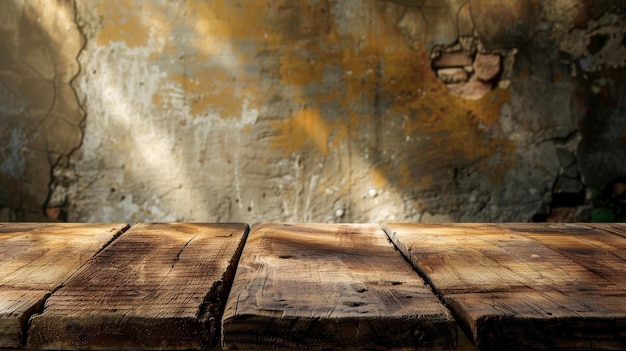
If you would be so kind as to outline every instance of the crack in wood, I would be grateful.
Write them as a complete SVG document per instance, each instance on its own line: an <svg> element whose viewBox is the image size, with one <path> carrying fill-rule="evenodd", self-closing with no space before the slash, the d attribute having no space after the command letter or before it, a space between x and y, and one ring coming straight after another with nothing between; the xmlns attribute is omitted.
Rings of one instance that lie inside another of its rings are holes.
<svg viewBox="0 0 626 351"><path fill-rule="evenodd" d="M198 234L196 234L186 242L173 259L174 262L171 267L173 269L176 264L180 259L180 256L185 249L191 242L193 240L197 237Z"/></svg>

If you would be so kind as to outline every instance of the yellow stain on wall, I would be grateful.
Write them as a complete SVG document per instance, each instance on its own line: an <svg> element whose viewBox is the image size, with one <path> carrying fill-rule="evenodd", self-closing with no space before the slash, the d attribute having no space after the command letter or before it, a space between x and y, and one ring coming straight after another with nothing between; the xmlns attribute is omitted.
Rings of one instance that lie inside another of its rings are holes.
<svg viewBox="0 0 626 351"><path fill-rule="evenodd" d="M313 27L327 29L317 33L317 37L306 36L306 40L296 41L291 45L280 47L281 51L279 73L283 87L291 87L289 92L299 104L312 103L317 106L337 103L341 115L321 116L319 108L306 110L293 116L286 123L272 122L272 127L277 128L272 146L287 156L311 144L323 155L328 155L329 135L333 138L332 145L338 145L343 142L353 142L365 124L370 122L371 116L363 115L363 111L357 111L355 104L367 103L371 105L370 111L374 110L375 95L374 90L379 79L378 72L381 61L380 53L386 46L386 38L381 38L373 33L359 33L358 37L341 36L332 16L328 20L318 15L324 11L322 1L307 11L301 11L302 21L309 23ZM330 79L339 81L340 85L323 85L326 73L331 75ZM359 46L359 39L367 34L369 44ZM298 130L297 136L285 137L284 133L290 133L294 130ZM333 133L328 132L332 125ZM294 124L301 124L294 128Z"/></svg>
<svg viewBox="0 0 626 351"><path fill-rule="evenodd" d="M325 55L316 54L311 57L304 57L304 50L293 47L294 48L287 48L287 52L280 56L280 68L279 70L283 83L290 84L299 87L303 87L322 80L324 69L333 62L332 58Z"/></svg>
<svg viewBox="0 0 626 351"><path fill-rule="evenodd" d="M400 164L389 161L379 164L371 164L370 174L375 186L384 186L391 179L400 186L429 188L437 180L429 172L454 165L467 166L500 153L510 152L515 147L509 140L495 136L489 131L497 123L501 107L510 100L509 91L497 89L478 100L472 101L449 94L446 88L435 76L427 53L410 49L395 28L381 19L379 24L373 23L369 33L357 33L353 36L340 34L336 23L330 22L328 31L311 40L297 42L283 49L280 64L281 82L295 91L292 95L304 102L319 106L329 102L338 104L344 116L319 116L319 110L311 109L295 115L286 123L273 122L272 127L277 128L272 146L286 155L305 148L311 142L322 155L328 155L328 128L331 123L335 129L346 131L336 135L334 141L342 138L345 143L362 145L358 138L364 130L370 132L376 118L383 118L383 129L387 118L407 117L404 123L405 135L409 137L415 133L429 137L429 142L415 145L398 143L393 146L399 154ZM375 104L381 96L393 99L388 110L381 111L390 116L374 117ZM325 70L332 68L334 77L341 85L324 88ZM511 163L502 163L498 169L486 173L498 179L511 167ZM376 147L370 137L369 143L368 147ZM369 106L354 106L356 102ZM316 19L306 18L310 22Z"/></svg>
<svg viewBox="0 0 626 351"><path fill-rule="evenodd" d="M231 41L242 41L246 40L263 41L265 32L263 26L267 10L267 5L265 1L248 1L241 3L227 0L201 1L187 0L186 6L196 19L194 25L195 29L198 34L195 45L203 55L223 55Z"/></svg>
<svg viewBox="0 0 626 351"><path fill-rule="evenodd" d="M387 187L388 183L388 173L392 168L388 165L384 166L381 166L370 168L370 178L371 176L373 186L377 188L383 188Z"/></svg>
<svg viewBox="0 0 626 351"><path fill-rule="evenodd" d="M150 36L149 24L144 22L144 18L148 18L145 12L137 10L131 0L111 0L99 3L98 12L105 14L103 17L102 29L97 34L96 41L98 45L106 45L115 42L125 42L127 46L132 48L146 45Z"/></svg>
<svg viewBox="0 0 626 351"><path fill-rule="evenodd" d="M103 14L102 29L97 33L96 41L98 45L105 46L115 42L124 42L129 48L144 47L150 51L149 61L157 65L168 74L168 79L182 87L183 98L179 89L160 88L152 98L153 103L161 108L180 108L181 101L189 105L190 113L195 116L211 113L216 113L225 118L240 117L245 102L248 108L256 108L255 103L257 80L244 70L244 65L255 61L255 51L243 52L235 45L250 42L261 42L267 39L263 28L265 24L267 5L265 1L251 1L244 4L226 0L204 1L189 0L177 6L171 4L161 5L154 1L111 0L99 2L99 12ZM185 74L178 73L184 68Z"/></svg>
<svg viewBox="0 0 626 351"><path fill-rule="evenodd" d="M186 22L175 24L178 31L188 30L184 26L190 26L193 32L186 36L187 43L171 43L175 46L166 45L163 52L174 57L175 62L185 69L185 74L171 73L169 78L179 85L192 115L197 116L213 113L217 114L222 118L235 118L241 116L244 105L250 108L257 108L258 84L257 78L244 69L246 64L255 63L256 52L252 50L242 51L239 45L251 42L260 42L265 38L261 28L265 19L266 2L260 1L251 1L243 4L227 0L203 1L188 0L184 5ZM173 96L182 92L180 91L161 91L153 97L153 101L167 107ZM185 50L177 52L176 45ZM190 54L179 56L185 51ZM157 54L153 59L160 59Z"/></svg>
<svg viewBox="0 0 626 351"><path fill-rule="evenodd" d="M217 113L223 118L227 118L240 117L243 106L243 100L247 97L254 96L254 91L247 86L238 84L233 84L229 73L219 68L210 69L209 68L192 70L192 76L185 76L172 74L170 77L171 80L178 83L183 90L185 97L190 108L190 112L194 117L208 113ZM163 97L158 97L159 101L164 101ZM163 93L167 95L168 91Z"/></svg>
<svg viewBox="0 0 626 351"><path fill-rule="evenodd" d="M277 132L272 140L272 147L281 150L285 156L291 155L293 151L301 150L309 145L313 146L313 149L325 156L329 155L329 147L336 147L346 134L345 127L339 123L332 123L325 120L321 117L318 109L310 108L306 108L293 115L289 119L278 121L271 121L270 124Z"/></svg>
<svg viewBox="0 0 626 351"><path fill-rule="evenodd" d="M442 165L451 164L465 166L500 153L504 155L513 151L515 147L512 141L490 132L499 119L502 106L510 101L510 91L505 89L496 89L477 100L470 100L450 94L443 83L437 79L430 66L430 61L426 53L422 52L414 56L412 62L408 62L400 57L395 59L398 65L385 65L383 90L396 98L390 109L395 113L406 116L404 123L405 136L409 137L417 133L421 136L430 136L428 149L413 150L414 154L426 164L437 162ZM503 162L487 173L496 181L501 180L505 172L513 165ZM401 172L402 185L409 186L415 183L415 171L407 168Z"/></svg>

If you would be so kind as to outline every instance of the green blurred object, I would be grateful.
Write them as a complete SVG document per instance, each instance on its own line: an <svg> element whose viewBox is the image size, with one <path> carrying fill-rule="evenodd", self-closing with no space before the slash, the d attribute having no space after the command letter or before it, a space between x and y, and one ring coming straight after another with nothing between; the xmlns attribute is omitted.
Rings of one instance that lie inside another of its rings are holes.
<svg viewBox="0 0 626 351"><path fill-rule="evenodd" d="M617 195L614 190L617 184L626 184L626 177L621 176L616 178L611 181L601 190L597 188L591 188L591 200L594 208L591 211L591 222L626 222L626 192L622 192Z"/></svg>
<svg viewBox="0 0 626 351"><path fill-rule="evenodd" d="M626 222L626 217L622 215L615 213L614 209L608 208L593 208L591 212L591 222Z"/></svg>

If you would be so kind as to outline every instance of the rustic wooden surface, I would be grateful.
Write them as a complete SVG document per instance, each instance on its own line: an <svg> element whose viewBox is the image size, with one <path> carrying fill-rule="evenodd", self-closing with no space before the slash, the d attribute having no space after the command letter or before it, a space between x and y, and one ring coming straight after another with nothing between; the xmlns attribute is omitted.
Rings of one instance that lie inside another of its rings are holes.
<svg viewBox="0 0 626 351"><path fill-rule="evenodd" d="M246 236L247 225L142 224L119 236L128 226L121 224L60 224L0 223L0 349L184 349L210 348L220 330L220 316ZM433 287L474 342L484 350L535 349L626 349L626 224L541 224L391 224L386 229L401 251ZM377 225L315 224L262 224L255 226L244 251L224 317L223 345L229 349L389 349L442 348L475 349L416 272L401 258Z"/></svg>
<svg viewBox="0 0 626 351"><path fill-rule="evenodd" d="M626 255L625 226L616 224L603 226L576 224L454 224L439 225L418 224L389 224L386 229L393 241L419 272L426 277L471 335L474 341L482 350L529 349L626 349Z"/></svg>
<svg viewBox="0 0 626 351"><path fill-rule="evenodd" d="M216 339L220 314L247 232L247 224L139 224L134 226L82 268L47 300L43 313L32 318L27 347L34 349L81 349L120 350L199 349L208 347Z"/></svg>
<svg viewBox="0 0 626 351"><path fill-rule="evenodd" d="M335 349L385 349L454 348L457 342L457 326L446 309L408 264L394 249L381 229L375 225L321 224L296 225L264 223L253 227L243 252L223 318L223 345L225 349L303 349L312 350Z"/></svg>
<svg viewBox="0 0 626 351"><path fill-rule="evenodd" d="M19 347L23 341L29 317L40 310L45 298L54 291L84 263L128 227L124 224L66 224L0 223L0 348Z"/></svg>

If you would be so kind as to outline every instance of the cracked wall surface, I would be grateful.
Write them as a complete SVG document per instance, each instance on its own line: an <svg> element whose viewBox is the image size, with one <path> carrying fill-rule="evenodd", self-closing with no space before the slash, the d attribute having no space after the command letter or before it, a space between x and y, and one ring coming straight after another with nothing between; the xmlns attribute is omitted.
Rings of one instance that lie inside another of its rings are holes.
<svg viewBox="0 0 626 351"><path fill-rule="evenodd" d="M48 202L49 188L52 178L52 168L68 162L68 156L80 145L83 133L81 127L84 115L77 102L76 95L70 83L80 70L77 57L82 45L82 38L75 23L74 6L71 1L58 0L50 1L46 0L16 1L0 1L0 208L2 212L2 220L40 220L43 215L43 207Z"/></svg>
<svg viewBox="0 0 626 351"><path fill-rule="evenodd" d="M614 1L562 0L555 1L431 0L174 1L102 0L75 3L67 1L14 1L0 3L12 21L2 21L1 43L14 54L2 58L0 77L7 93L0 94L2 208L48 208L53 218L61 211L72 221L312 221L530 221L537 213L550 214L555 193L584 193L587 185L598 185L626 172L626 125L623 110L625 48L623 9ZM41 79L39 92L9 78ZM442 57L452 63L443 67Z"/></svg>

